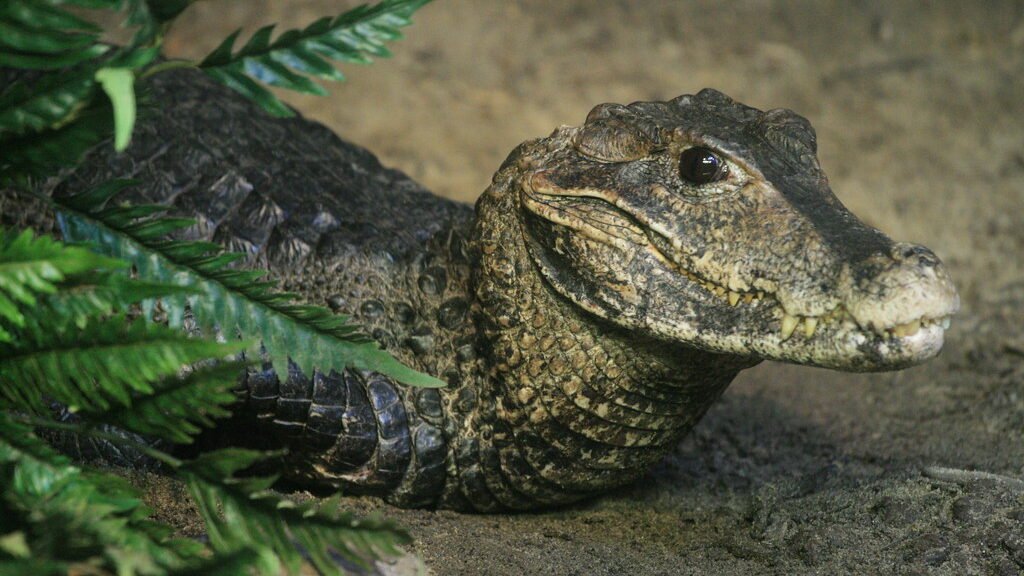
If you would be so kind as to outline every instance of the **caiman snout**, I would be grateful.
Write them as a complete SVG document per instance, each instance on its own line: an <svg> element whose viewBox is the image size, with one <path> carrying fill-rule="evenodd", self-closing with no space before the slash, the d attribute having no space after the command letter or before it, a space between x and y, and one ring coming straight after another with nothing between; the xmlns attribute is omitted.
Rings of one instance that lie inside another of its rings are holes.
<svg viewBox="0 0 1024 576"><path fill-rule="evenodd" d="M892 244L888 254L876 254L846 268L840 283L843 304L858 326L884 336L903 338L915 335L918 331L931 325L948 326L949 317L959 309L959 297L950 277L938 257L925 246L898 242Z"/></svg>

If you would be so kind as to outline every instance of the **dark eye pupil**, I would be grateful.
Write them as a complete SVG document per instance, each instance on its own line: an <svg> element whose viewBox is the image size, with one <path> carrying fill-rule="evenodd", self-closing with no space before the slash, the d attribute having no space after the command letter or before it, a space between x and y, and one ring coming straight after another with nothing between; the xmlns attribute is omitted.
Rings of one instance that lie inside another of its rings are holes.
<svg viewBox="0 0 1024 576"><path fill-rule="evenodd" d="M726 166L719 156L709 149L702 147L692 147L682 153L680 159L680 175L686 180L696 184L703 184L720 180L726 175Z"/></svg>

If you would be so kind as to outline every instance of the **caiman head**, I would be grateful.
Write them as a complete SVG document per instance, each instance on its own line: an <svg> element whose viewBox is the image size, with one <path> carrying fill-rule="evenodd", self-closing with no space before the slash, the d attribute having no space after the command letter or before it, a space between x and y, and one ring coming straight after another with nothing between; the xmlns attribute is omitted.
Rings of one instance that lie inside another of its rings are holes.
<svg viewBox="0 0 1024 576"><path fill-rule="evenodd" d="M529 255L548 284L558 293L589 312L625 328L707 351L856 371L899 369L925 360L939 353L949 320L959 307L958 294L936 254L922 246L894 241L856 218L834 195L816 157L815 133L807 120L788 110L762 111L737 103L717 91L706 90L669 101L597 105L581 127L562 127L546 138L523 145L515 181Z"/></svg>

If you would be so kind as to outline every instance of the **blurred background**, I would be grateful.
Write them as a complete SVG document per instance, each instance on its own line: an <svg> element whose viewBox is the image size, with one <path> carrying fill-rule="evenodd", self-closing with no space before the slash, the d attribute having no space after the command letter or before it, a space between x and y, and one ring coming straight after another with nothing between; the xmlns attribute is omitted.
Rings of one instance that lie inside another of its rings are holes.
<svg viewBox="0 0 1024 576"><path fill-rule="evenodd" d="M849 573L1020 573L1024 568L1024 502L985 491L957 509L965 495L922 479L921 468L934 465L1024 477L1024 138L1024 3L1020 0L859 0L843 2L812 0L563 0L437 0L417 14L403 41L390 45L395 56L368 67L342 66L349 82L329 85L329 99L281 94L293 106L446 197L472 202L514 145L565 124L579 124L596 103L670 98L711 86L758 108L788 107L809 118L818 132L819 157L837 195L855 214L897 239L929 245L949 266L964 302L940 359L900 373L857 376L767 363L743 374L674 455L637 486L587 505L551 514L482 517L381 508L414 531L417 551L438 574L508 574ZM233 30L278 22L282 31L343 12L355 1L209 0L190 8L167 39L167 55L202 58ZM1006 540L998 527L1015 525L1018 540Z"/></svg>

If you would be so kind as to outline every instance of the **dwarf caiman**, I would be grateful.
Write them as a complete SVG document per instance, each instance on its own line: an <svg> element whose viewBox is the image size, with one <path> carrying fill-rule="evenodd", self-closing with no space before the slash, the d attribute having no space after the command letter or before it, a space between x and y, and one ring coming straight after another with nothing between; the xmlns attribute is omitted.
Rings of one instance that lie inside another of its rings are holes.
<svg viewBox="0 0 1024 576"><path fill-rule="evenodd" d="M635 480L677 444L741 370L768 359L849 371L897 370L936 356L959 298L936 254L922 246L897 242L857 219L834 195L816 157L816 134L806 119L788 110L757 111L711 89L661 102L598 105L580 126L558 128L548 136L523 143L511 153L473 208L438 196L313 121L271 118L249 101L197 73L177 72L155 76L150 90L159 113L144 115L126 154L97 149L56 191L67 194L118 177L140 181L122 200L160 204L198 220L190 235L238 251L305 300L354 316L377 341L404 363L448 381L445 389L408 388L383 375L350 369L325 373L306 365L278 375L269 367L252 369L242 378L244 403L255 416L247 434L273 440L290 449L283 473L292 480L382 496L400 506L434 506L471 511L523 510L571 502Z"/></svg>

